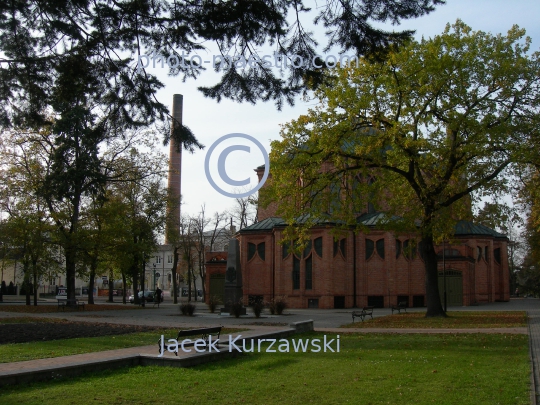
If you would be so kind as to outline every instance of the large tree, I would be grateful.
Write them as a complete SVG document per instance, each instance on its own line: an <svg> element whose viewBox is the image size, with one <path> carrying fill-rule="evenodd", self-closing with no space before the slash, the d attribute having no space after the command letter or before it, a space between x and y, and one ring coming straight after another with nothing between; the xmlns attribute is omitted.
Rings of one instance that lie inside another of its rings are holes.
<svg viewBox="0 0 540 405"><path fill-rule="evenodd" d="M114 257L117 267L121 269L123 274L132 278L133 292L138 302L137 290L141 274L144 282L145 263L150 256L157 249L159 236L164 230L167 217L166 213L167 203L167 191L162 183L165 172L159 165L159 155L153 155L132 149L122 165L126 168L123 177L111 185L110 203L115 206L117 224L109 232L113 231L116 239Z"/></svg>
<svg viewBox="0 0 540 405"><path fill-rule="evenodd" d="M280 70L269 67L260 60L262 49L273 49L280 56L288 55L289 63L300 63L291 56L297 55L310 62L316 54L317 43L313 33L304 28L302 15L310 11L301 0L235 0L198 0L194 1L140 0L111 1L107 0L9 0L0 3L0 76L3 84L0 89L1 120L3 124L21 123L43 125L51 108L57 109L59 98L76 89L65 77L78 74L86 80L94 97L92 108L107 116L110 125L143 125L162 120L168 113L167 107L157 100L156 94L163 84L145 69L137 69L138 56L151 54L177 58L171 73L184 79L198 76L206 65L195 58L183 58L205 49L206 43L215 43L222 55L253 61L245 69L234 62L215 67L222 72L221 81L213 87L201 89L205 95L219 100L224 97L239 101L273 100L280 106L285 99L292 104L295 95L303 90L306 83L315 83L321 72L310 65L288 70L283 78ZM376 27L373 23L387 22L398 24L403 20L426 15L444 0L332 0L317 9L315 24L322 24L327 30L328 43L324 50L335 49L360 55L381 55L389 44L399 44L411 37L413 31L389 31ZM183 126L174 135L192 147L197 142ZM164 137L168 137L168 123L163 129Z"/></svg>
<svg viewBox="0 0 540 405"><path fill-rule="evenodd" d="M418 232L426 276L427 316L444 316L438 289L437 255L434 244L452 236L454 221L470 212L471 193L478 195L495 187L502 187L501 173L521 157L523 149L538 141L540 118L540 66L538 53L529 54L530 39L524 39L525 31L514 26L506 36L474 31L459 20L452 26L448 26L443 34L391 51L385 62L363 58L358 66L335 70L317 93L321 104L306 115L285 125L282 131L282 140L273 142L271 157L272 177L270 199L278 202L280 214L292 225L289 230L309 228L318 221L331 219L346 225L355 225L357 217L370 202L378 209L388 212L385 226L401 231Z"/></svg>
<svg viewBox="0 0 540 405"><path fill-rule="evenodd" d="M38 192L41 186L45 169L45 163L40 146L27 141L25 136L19 133L12 133L3 140L0 150L0 209L8 215L3 225L3 240L6 245L11 247L12 254L19 258L22 265L24 288L26 292L26 303L30 306L30 294L34 294L34 305L37 305L38 286L43 277L55 275L60 269L60 259L56 253L57 243L54 227L50 218L46 203L40 196Z"/></svg>

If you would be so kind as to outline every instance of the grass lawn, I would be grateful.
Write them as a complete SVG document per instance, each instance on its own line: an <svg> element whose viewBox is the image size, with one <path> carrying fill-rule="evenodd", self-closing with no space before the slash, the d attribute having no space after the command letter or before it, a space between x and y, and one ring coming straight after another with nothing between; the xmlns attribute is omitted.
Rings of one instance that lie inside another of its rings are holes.
<svg viewBox="0 0 540 405"><path fill-rule="evenodd" d="M118 349L155 344L157 349L157 342L161 334L175 336L179 331L167 330L162 331L148 332L111 336L107 336L87 338L80 338L46 341L8 344L0 345L0 363L14 362L71 355L101 351Z"/></svg>
<svg viewBox="0 0 540 405"><path fill-rule="evenodd" d="M150 332L146 332L108 336L57 340L7 344L0 345L0 363L22 361L56 357L109 350L121 349L125 348L149 345L156 345L156 353L157 351L157 342L162 334L168 337L176 337L179 329L164 329ZM221 334L227 334L239 332L246 329L223 328ZM39 321L44 321L40 317Z"/></svg>
<svg viewBox="0 0 540 405"><path fill-rule="evenodd" d="M405 313L386 316L353 323L342 326L344 328L461 328L494 328L517 327L527 327L527 316L526 311L455 311L453 312L448 312L448 317L425 318L425 313L421 312Z"/></svg>
<svg viewBox="0 0 540 405"><path fill-rule="evenodd" d="M35 384L28 386L3 387L0 393L0 404L50 404L59 405L80 403L101 404L255 404L342 404L346 403L367 405L384 404L469 404L473 405L488 404L529 405L529 379L528 336L522 335L486 334L427 335L341 334L340 353L259 353L188 369L160 367L141 367L102 372L72 379ZM322 334L305 334L295 338L313 338Z"/></svg>

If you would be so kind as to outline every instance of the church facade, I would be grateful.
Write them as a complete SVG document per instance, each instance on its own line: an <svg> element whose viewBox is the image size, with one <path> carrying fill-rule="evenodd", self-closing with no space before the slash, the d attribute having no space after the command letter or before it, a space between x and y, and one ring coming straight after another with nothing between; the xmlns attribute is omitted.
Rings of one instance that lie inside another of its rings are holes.
<svg viewBox="0 0 540 405"><path fill-rule="evenodd" d="M239 232L244 298L245 302L256 299L269 300L276 296L284 296L292 308L346 308L367 306L386 307L405 301L411 306L421 307L425 305L425 277L424 262L417 249L411 248L414 235L396 237L393 233L372 228L369 233L354 234L352 231L340 236L336 242L332 231L332 225L328 224L311 229L311 241L300 255L292 253L286 244L280 244L286 224L279 218L269 217ZM457 225L454 243L444 247L444 264L442 246L438 247L440 290L442 297L445 276L446 280L448 306L467 306L482 302L505 301L509 300L509 278L506 237L486 227L461 220ZM365 214L359 219L369 227L379 214Z"/></svg>
<svg viewBox="0 0 540 405"><path fill-rule="evenodd" d="M291 308L347 308L368 306L387 307L405 301L409 307L424 307L426 302L424 262L416 246L417 235L413 234L396 236L393 232L377 229L377 223L384 214L376 212L364 213L357 218L370 232L363 233L345 232L336 237L333 223L324 223L310 229L310 240L302 253L296 255L284 241L283 233L287 225L281 218L275 216L275 205L271 204L267 209L259 209L258 216L259 222L239 231L235 236L239 240L243 295L244 304L257 300L269 301L276 297L284 297ZM458 221L452 243L436 247L439 259L439 291L442 299L446 287L448 306L467 306L485 302L508 301L510 297L507 247L508 237L487 227L467 221ZM220 295L226 274L226 254L219 257L209 253L207 265L207 291L212 295Z"/></svg>

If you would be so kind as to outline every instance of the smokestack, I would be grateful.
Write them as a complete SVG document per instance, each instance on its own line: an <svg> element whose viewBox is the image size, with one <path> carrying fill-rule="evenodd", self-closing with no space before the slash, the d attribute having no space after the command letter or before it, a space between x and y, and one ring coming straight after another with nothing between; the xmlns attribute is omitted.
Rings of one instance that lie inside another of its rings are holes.
<svg viewBox="0 0 540 405"><path fill-rule="evenodd" d="M181 205L181 159L182 155L181 152L182 146L178 147L177 143L172 136L174 129L182 125L183 97L180 93L173 95L172 115L173 119L171 125L171 139L169 145L169 163L168 186L174 197L178 199L177 203L178 203L177 207L174 207L175 212L170 225L175 227L171 231L179 232ZM167 229L165 237L165 243L168 244L168 239L167 235L169 231Z"/></svg>

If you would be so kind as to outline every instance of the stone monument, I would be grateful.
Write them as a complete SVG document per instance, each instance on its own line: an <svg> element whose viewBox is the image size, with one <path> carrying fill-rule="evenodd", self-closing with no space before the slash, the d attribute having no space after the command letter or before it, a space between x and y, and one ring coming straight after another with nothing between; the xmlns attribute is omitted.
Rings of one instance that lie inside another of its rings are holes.
<svg viewBox="0 0 540 405"><path fill-rule="evenodd" d="M231 314L231 304L238 302L243 298L242 277L240 262L240 256L239 241L235 238L231 238L229 241L227 263L224 288L224 303L225 307L221 309L221 313L227 313ZM246 311L244 307L242 314L246 314Z"/></svg>

